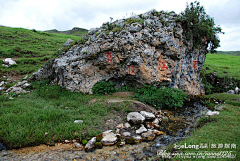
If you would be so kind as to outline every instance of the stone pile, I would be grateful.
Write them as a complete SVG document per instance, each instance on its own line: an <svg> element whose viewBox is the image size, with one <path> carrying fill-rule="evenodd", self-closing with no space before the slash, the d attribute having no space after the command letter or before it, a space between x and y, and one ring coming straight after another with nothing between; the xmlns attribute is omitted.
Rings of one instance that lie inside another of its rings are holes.
<svg viewBox="0 0 240 161"><path fill-rule="evenodd" d="M27 79L27 75L24 79L23 77L23 81L21 81L17 82L16 80L12 80L6 77L6 76L2 77L5 79L0 82L0 92L6 92L3 94L9 95L9 93L19 94L22 93L28 93L31 91L27 90L31 85L26 79ZM7 84L10 84L8 83L14 84L16 84L10 87L11 88L6 88ZM8 97L11 99L12 99L12 97Z"/></svg>
<svg viewBox="0 0 240 161"><path fill-rule="evenodd" d="M31 80L40 80L41 78L50 79L52 82L60 85L71 91L80 91L84 93L92 93L92 89L95 84L100 81L108 82L112 81L116 83L116 88L124 86L130 82L134 83L135 86L141 86L145 84L152 85L157 87L164 86L170 86L176 88L180 88L190 95L199 95L204 93L204 89L201 83L200 75L207 51L207 45L202 37L202 43L198 48L194 48L193 41L187 39L183 28L181 22L176 20L181 16L172 12L168 13L158 12L155 9L140 15L136 15L126 19L122 19L111 23L105 23L99 28L94 28L89 30L88 35L84 37L87 41L83 44L74 45L67 52L63 52L59 57L51 61L42 68L41 68L31 76ZM68 40L65 45L69 45L72 40Z"/></svg>
<svg viewBox="0 0 240 161"><path fill-rule="evenodd" d="M159 111L154 114L149 112L143 111L139 112L130 112L127 116L127 122L124 124L120 124L116 127L116 131L115 133L111 130L106 131L96 137L94 137L88 141L88 142L85 146L85 151L91 151L95 149L97 145L101 144L102 146L99 147L113 145L117 144L118 147L123 146L126 144L133 144L138 143L144 141L149 141L154 140L155 137L159 135L163 135L164 133L163 131L159 131L159 124L162 120L162 118L164 114L160 111Z"/></svg>

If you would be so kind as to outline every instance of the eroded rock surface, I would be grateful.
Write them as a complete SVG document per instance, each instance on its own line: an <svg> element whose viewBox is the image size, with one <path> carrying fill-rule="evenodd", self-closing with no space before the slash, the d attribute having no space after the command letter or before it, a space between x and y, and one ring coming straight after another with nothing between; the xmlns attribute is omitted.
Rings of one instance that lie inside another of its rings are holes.
<svg viewBox="0 0 240 161"><path fill-rule="evenodd" d="M118 20L112 23L104 24L99 28L95 28L90 30L87 37L88 41L84 44L79 45L75 45L68 51L52 61L43 68L40 69L29 78L34 79L47 78L71 91L79 91L92 94L92 89L95 84L100 81L112 81L116 83L116 87L120 87L125 85L130 82L134 82L134 86L140 86L146 84L153 85L158 87L163 86L169 86L181 89L191 95L198 95L204 93L204 89L201 83L200 75L207 51L207 45L203 42L197 49L193 47L193 40L187 40L183 29L181 23L176 20L179 15L173 13L169 14L153 10L138 16L134 16L128 19Z"/></svg>

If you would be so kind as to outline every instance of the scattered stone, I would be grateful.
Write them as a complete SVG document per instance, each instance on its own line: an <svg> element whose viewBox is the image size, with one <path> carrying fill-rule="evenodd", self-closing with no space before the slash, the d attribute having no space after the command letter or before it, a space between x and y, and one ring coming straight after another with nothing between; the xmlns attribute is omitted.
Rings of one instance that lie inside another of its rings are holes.
<svg viewBox="0 0 240 161"><path fill-rule="evenodd" d="M231 94L235 94L235 91L234 90L230 90L226 93Z"/></svg>
<svg viewBox="0 0 240 161"><path fill-rule="evenodd" d="M221 113L218 111L208 111L206 115L206 116L210 116L219 115Z"/></svg>
<svg viewBox="0 0 240 161"><path fill-rule="evenodd" d="M74 123L83 123L83 120L75 120Z"/></svg>
<svg viewBox="0 0 240 161"><path fill-rule="evenodd" d="M23 80L27 80L28 79L28 75L26 75L23 79Z"/></svg>
<svg viewBox="0 0 240 161"><path fill-rule="evenodd" d="M74 142L74 147L79 148L81 148L82 147L80 143Z"/></svg>
<svg viewBox="0 0 240 161"><path fill-rule="evenodd" d="M5 82L3 80L0 84L0 87L4 85Z"/></svg>
<svg viewBox="0 0 240 161"><path fill-rule="evenodd" d="M154 128L158 129L159 127L159 125L157 125L151 122L145 122L147 128L150 129L154 129Z"/></svg>
<svg viewBox="0 0 240 161"><path fill-rule="evenodd" d="M127 120L128 122L132 122L134 124L139 124L144 122L145 119L146 118L139 113L137 112L130 112L127 116Z"/></svg>
<svg viewBox="0 0 240 161"><path fill-rule="evenodd" d="M14 86L12 87L11 87L5 91L8 93L12 92L18 94L22 93L26 93L28 92L20 87L16 87Z"/></svg>
<svg viewBox="0 0 240 161"><path fill-rule="evenodd" d="M155 117L156 116L152 113L144 111L141 111L140 114L146 118L144 119L154 119Z"/></svg>
<svg viewBox="0 0 240 161"><path fill-rule="evenodd" d="M70 141L68 140L64 140L65 143L70 143Z"/></svg>
<svg viewBox="0 0 240 161"><path fill-rule="evenodd" d="M161 135L165 133L163 131L159 131L155 129L154 128L153 133L156 135Z"/></svg>
<svg viewBox="0 0 240 161"><path fill-rule="evenodd" d="M6 88L4 87L0 87L0 92L4 91Z"/></svg>
<svg viewBox="0 0 240 161"><path fill-rule="evenodd" d="M152 130L150 130L146 132L141 134L141 135L143 139L143 140L150 141L154 139L156 135L154 134Z"/></svg>
<svg viewBox="0 0 240 161"><path fill-rule="evenodd" d="M120 124L115 127L119 129L125 128L124 127L124 125L122 124Z"/></svg>
<svg viewBox="0 0 240 161"><path fill-rule="evenodd" d="M142 137L139 135L135 135L137 136L131 136L134 138L135 142L141 142L142 141Z"/></svg>
<svg viewBox="0 0 240 161"><path fill-rule="evenodd" d="M156 124L157 126L159 123L159 119L157 117L152 123Z"/></svg>
<svg viewBox="0 0 240 161"><path fill-rule="evenodd" d="M7 59L2 60L2 66L9 67L12 65L17 64L15 61L10 58L5 58Z"/></svg>
<svg viewBox="0 0 240 161"><path fill-rule="evenodd" d="M102 144L105 145L113 145L117 142L117 138L116 135L111 131L113 130L110 130L103 133L103 139L101 141Z"/></svg>
<svg viewBox="0 0 240 161"><path fill-rule="evenodd" d="M120 129L116 129L116 133L119 134L120 133Z"/></svg>
<svg viewBox="0 0 240 161"><path fill-rule="evenodd" d="M235 89L235 93L238 94L240 90L237 86Z"/></svg>
<svg viewBox="0 0 240 161"><path fill-rule="evenodd" d="M147 129L143 126L141 126L137 131L136 129L136 134L140 134L147 131Z"/></svg>
<svg viewBox="0 0 240 161"><path fill-rule="evenodd" d="M123 125L127 128L130 128L131 126L128 122Z"/></svg>
<svg viewBox="0 0 240 161"><path fill-rule="evenodd" d="M23 89L27 88L31 86L31 84L27 83L26 83L23 85L22 86Z"/></svg>
<svg viewBox="0 0 240 161"><path fill-rule="evenodd" d="M131 133L129 132L124 132L123 131L122 136L126 137L130 137L131 135Z"/></svg>
<svg viewBox="0 0 240 161"><path fill-rule="evenodd" d="M94 147L96 142L96 137L94 137L90 140L89 140L85 147L85 151L88 151L86 152L93 150Z"/></svg>

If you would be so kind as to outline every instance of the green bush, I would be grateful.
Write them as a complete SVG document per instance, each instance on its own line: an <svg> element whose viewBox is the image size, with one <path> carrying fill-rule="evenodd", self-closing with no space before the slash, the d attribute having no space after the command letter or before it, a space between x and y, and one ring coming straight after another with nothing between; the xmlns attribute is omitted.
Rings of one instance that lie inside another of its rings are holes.
<svg viewBox="0 0 240 161"><path fill-rule="evenodd" d="M201 7L199 2L195 1L195 3L191 2L189 6L188 3L185 11L181 13L182 17L178 20L182 23L183 28L184 28L187 39L192 39L194 44L194 47L198 48L201 43L202 45L202 40L205 35L208 45L209 43L210 52L216 52L216 48L220 46L220 40L217 35L219 33L223 33L221 27L219 26L215 26L214 19L207 15L203 6L202 5Z"/></svg>
<svg viewBox="0 0 240 161"><path fill-rule="evenodd" d="M115 92L116 91L114 87L115 85L115 83L111 82L105 82L101 81L97 83L96 83L92 89L93 93L98 95L111 94Z"/></svg>
<svg viewBox="0 0 240 161"><path fill-rule="evenodd" d="M134 95L138 100L142 102L150 105L156 108L175 108L175 109L183 106L184 102L187 98L187 94L182 91L175 88L165 87L158 89L155 87L146 85L142 88L138 88L137 91L138 92Z"/></svg>

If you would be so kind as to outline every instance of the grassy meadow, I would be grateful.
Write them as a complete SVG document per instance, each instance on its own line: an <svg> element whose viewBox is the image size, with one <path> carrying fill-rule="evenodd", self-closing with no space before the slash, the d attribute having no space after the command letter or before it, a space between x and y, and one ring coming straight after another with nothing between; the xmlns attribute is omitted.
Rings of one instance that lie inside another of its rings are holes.
<svg viewBox="0 0 240 161"><path fill-rule="evenodd" d="M206 74L210 73L217 72L218 76L221 77L231 77L235 79L240 80L240 56L231 55L215 54L208 54L207 53L205 62L202 68L206 70Z"/></svg>
<svg viewBox="0 0 240 161"><path fill-rule="evenodd" d="M113 114L117 114L120 112L129 112L128 103L124 102L120 104L110 104L106 103L106 96L87 95L67 91L58 86L46 85L45 82L38 82L33 84L34 91L30 94L23 94L19 97L15 97L12 101L5 95L0 95L0 138L0 142L2 142L9 146L9 148L16 148L44 144L50 145L56 142L64 142L65 138L69 140L74 139L80 140L85 139L89 139L104 131L98 127L107 126L104 122L108 119L112 119ZM75 120L83 120L83 123L74 123ZM90 101L95 99L93 103ZM112 113L112 115L108 114Z"/></svg>
<svg viewBox="0 0 240 161"><path fill-rule="evenodd" d="M57 56L58 55L58 51L66 41L69 38L76 41L80 39L80 37L62 34L57 34L38 31L34 30L30 30L21 28L12 28L8 27L0 26L0 76L6 73L11 73L23 75L25 74L29 74L35 71L49 60ZM7 68L7 67L2 66L2 60L5 58L11 58L16 61L18 65Z"/></svg>

